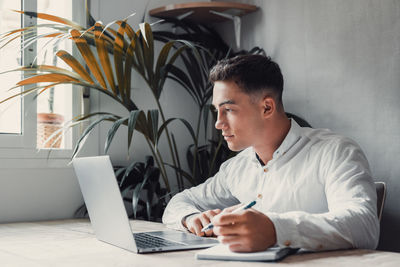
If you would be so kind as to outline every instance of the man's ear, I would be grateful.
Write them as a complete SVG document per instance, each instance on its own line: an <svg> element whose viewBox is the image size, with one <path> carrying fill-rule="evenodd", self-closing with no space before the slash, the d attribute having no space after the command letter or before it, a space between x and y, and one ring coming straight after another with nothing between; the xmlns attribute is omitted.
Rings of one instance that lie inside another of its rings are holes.
<svg viewBox="0 0 400 267"><path fill-rule="evenodd" d="M262 103L263 107L263 116L265 117L269 117L275 112L276 108L275 100L271 97L267 96L263 99Z"/></svg>

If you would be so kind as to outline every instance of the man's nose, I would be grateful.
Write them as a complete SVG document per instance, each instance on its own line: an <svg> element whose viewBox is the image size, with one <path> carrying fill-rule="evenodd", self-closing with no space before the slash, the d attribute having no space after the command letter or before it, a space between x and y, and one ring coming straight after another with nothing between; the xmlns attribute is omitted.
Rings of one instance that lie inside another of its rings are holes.
<svg viewBox="0 0 400 267"><path fill-rule="evenodd" d="M217 120L215 124L215 128L219 130L221 130L225 127L225 123L221 120L222 119L218 116Z"/></svg>

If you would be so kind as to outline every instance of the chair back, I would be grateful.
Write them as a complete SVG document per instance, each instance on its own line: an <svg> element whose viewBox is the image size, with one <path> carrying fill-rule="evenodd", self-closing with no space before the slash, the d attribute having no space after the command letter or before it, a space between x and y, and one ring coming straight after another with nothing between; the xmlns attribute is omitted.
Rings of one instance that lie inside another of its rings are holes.
<svg viewBox="0 0 400 267"><path fill-rule="evenodd" d="M375 182L375 184L377 195L377 208L378 218L380 222L382 216L384 204L386 196L386 184L383 182Z"/></svg>

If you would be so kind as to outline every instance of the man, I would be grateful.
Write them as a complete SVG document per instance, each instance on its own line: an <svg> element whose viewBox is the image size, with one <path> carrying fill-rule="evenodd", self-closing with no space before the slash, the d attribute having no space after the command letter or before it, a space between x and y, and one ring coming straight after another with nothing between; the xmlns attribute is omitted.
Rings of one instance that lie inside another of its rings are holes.
<svg viewBox="0 0 400 267"><path fill-rule="evenodd" d="M199 186L183 191L172 198L164 213L163 222L173 228L186 229L195 234L209 236L216 235L221 242L228 245L231 250L246 252L264 250L274 245L313 250L325 250L351 248L376 248L379 236L379 225L376 208L376 193L366 157L354 141L326 130L320 129L302 128L293 120L287 119L282 102L283 79L279 66L267 57L259 55L248 55L220 61L211 71L210 78L214 85L213 92L213 104L218 114L215 127L221 131L230 149L234 151L243 151L222 164L218 173ZM236 213L230 213L235 207L256 199L258 203L252 208ZM200 229L211 221L215 227L203 234Z"/></svg>

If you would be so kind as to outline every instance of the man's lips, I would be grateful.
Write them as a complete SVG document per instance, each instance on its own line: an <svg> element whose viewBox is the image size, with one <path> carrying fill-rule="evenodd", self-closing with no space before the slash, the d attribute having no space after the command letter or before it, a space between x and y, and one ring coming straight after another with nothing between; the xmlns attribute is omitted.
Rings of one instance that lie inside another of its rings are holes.
<svg viewBox="0 0 400 267"><path fill-rule="evenodd" d="M225 140L230 139L234 137L234 135L231 135L223 134L223 136Z"/></svg>

